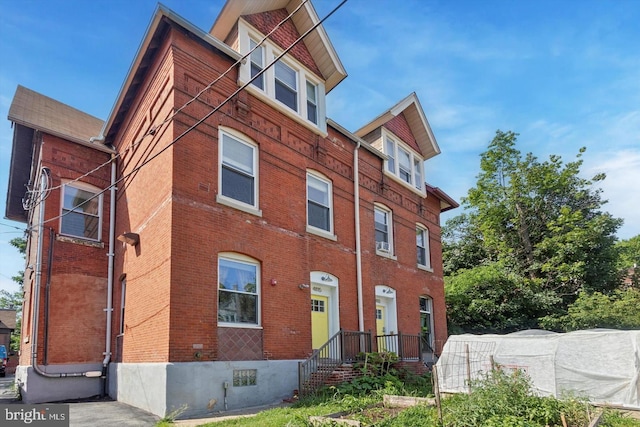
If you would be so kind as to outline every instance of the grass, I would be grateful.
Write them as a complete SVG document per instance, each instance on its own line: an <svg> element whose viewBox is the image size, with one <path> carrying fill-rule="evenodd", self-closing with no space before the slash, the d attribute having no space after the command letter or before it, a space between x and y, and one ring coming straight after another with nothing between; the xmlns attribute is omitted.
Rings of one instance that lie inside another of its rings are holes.
<svg viewBox="0 0 640 427"><path fill-rule="evenodd" d="M309 416L320 416L341 412L351 413L350 418L359 420L364 426L389 427L432 427L441 426L437 409L433 407L417 406L400 411L390 412L380 406L384 394L423 396L430 394L430 376L421 377L391 370L375 375L368 375L337 387L327 387L315 396L303 399L289 407L273 409L261 412L252 417L231 419L202 425L209 427L244 426L279 427L310 427ZM568 396L558 399L533 395L530 379L520 371L507 373L497 369L472 385L472 394L459 394L443 400L442 409L444 425L450 427L563 427L563 421L569 427L587 427L597 410L580 397ZM640 427L640 422L612 410L605 410L599 427ZM162 427L166 427L172 424L158 424Z"/></svg>

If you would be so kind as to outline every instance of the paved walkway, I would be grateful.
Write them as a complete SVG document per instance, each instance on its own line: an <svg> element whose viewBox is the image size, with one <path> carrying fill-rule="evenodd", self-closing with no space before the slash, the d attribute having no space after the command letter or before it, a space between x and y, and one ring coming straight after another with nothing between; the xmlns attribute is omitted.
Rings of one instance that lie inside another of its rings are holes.
<svg viewBox="0 0 640 427"><path fill-rule="evenodd" d="M137 408L127 405L123 403L106 399L97 399L95 400L86 400L66 402L61 402L69 405L69 409L70 427L112 427L116 426L121 427L152 427L159 421L159 417ZM23 404L18 398L14 385L14 375L8 376L4 378L0 378L0 407L4 404Z"/></svg>

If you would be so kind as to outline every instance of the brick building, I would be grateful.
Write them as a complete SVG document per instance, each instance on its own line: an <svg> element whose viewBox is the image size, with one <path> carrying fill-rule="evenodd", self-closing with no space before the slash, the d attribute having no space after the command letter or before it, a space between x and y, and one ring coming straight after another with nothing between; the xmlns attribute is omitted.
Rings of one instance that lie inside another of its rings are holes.
<svg viewBox="0 0 640 427"><path fill-rule="evenodd" d="M106 123L19 86L9 114L15 129L6 217L27 222L30 227L24 318L22 347L17 376L26 401L35 402L109 393L112 397L162 416L186 404L186 415L264 404L288 396L299 387L299 364L345 329L384 338L374 341L371 350L402 351L403 337L419 337L424 360L439 352L447 335L443 285L439 215L458 205L439 189L425 184L423 162L440 152L416 94L409 95L354 133L327 118L325 96L347 75L311 4L294 0L246 1L228 0L208 34L162 6L158 7Z"/></svg>

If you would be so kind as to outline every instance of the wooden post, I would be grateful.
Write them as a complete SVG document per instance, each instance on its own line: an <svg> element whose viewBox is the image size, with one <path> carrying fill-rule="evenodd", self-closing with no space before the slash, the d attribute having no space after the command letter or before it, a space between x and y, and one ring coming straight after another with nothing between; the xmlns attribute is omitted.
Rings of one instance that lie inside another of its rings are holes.
<svg viewBox="0 0 640 427"><path fill-rule="evenodd" d="M432 385L435 397L436 405L437 406L440 423L441 426L443 426L443 418L442 413L441 398L439 388L438 370L436 365L433 365L432 370Z"/></svg>
<svg viewBox="0 0 640 427"><path fill-rule="evenodd" d="M466 371L467 378L467 382L468 386L469 394L471 393L471 375L470 360L470 356L469 345L465 343L465 353L466 367L467 373Z"/></svg>

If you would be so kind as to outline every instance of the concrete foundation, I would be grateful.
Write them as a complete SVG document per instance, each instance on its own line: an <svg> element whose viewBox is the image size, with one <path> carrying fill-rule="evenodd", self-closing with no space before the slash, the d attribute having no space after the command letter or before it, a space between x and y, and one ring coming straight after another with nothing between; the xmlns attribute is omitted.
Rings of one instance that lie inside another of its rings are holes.
<svg viewBox="0 0 640 427"><path fill-rule="evenodd" d="M100 395L102 391L102 378L73 377L51 378L40 375L31 366L19 365L16 369L15 376L18 387L24 403L40 403L85 398ZM74 364L72 365L50 365L41 367L42 370L50 374L67 373L75 373L102 370L102 364Z"/></svg>
<svg viewBox="0 0 640 427"><path fill-rule="evenodd" d="M217 413L225 411L273 403L292 396L294 390L298 388L298 360L281 360L274 361L195 362L177 363L156 363L142 364L114 363L110 364L108 380L110 397L119 401L145 410L161 417L168 415L175 411L180 413L178 419ZM238 379L241 370L246 374L248 370L255 370L255 381L249 381L250 385L240 385ZM236 383L234 386L234 371L236 371Z"/></svg>

